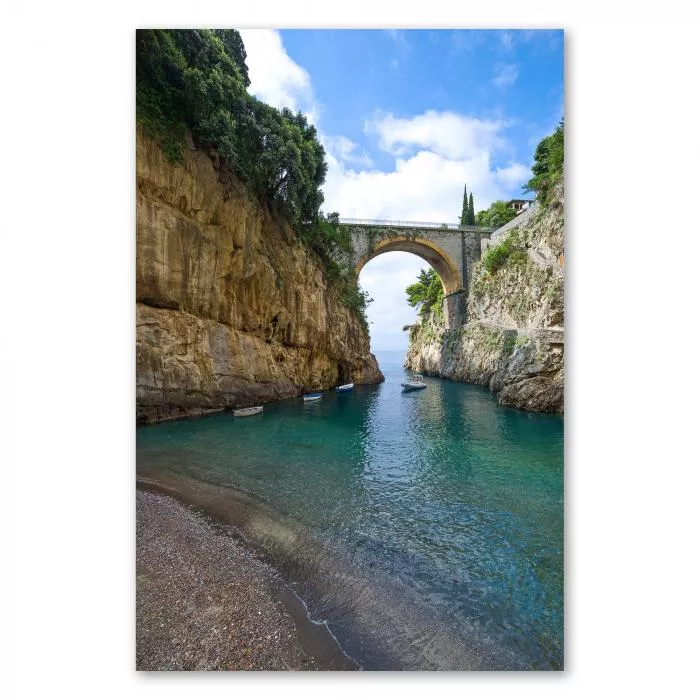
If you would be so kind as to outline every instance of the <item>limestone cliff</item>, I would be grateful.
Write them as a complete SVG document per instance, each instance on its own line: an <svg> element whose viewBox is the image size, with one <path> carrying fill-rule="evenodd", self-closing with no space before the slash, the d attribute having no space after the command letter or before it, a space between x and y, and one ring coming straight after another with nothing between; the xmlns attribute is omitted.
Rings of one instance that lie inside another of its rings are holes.
<svg viewBox="0 0 700 700"><path fill-rule="evenodd" d="M468 323L459 329L446 331L443 322L431 315L411 328L408 353L405 366L416 371L489 386L502 404L533 411L562 413L564 409L564 265L563 235L564 227L564 202L563 185L558 185L548 205L533 214L520 226L516 224L487 243L481 261L473 267L468 295ZM502 251L502 261L496 266L485 257L488 250L497 247Z"/></svg>
<svg viewBox="0 0 700 700"><path fill-rule="evenodd" d="M370 351L368 334L359 319L341 303L324 278L319 261L299 241L293 231L253 199L234 175L219 165L215 153L205 153L188 143L183 166L169 164L157 145L138 128L136 144L136 388L137 422L142 423L248 405L299 395L304 390L325 389L342 382L376 383L384 380Z"/></svg>

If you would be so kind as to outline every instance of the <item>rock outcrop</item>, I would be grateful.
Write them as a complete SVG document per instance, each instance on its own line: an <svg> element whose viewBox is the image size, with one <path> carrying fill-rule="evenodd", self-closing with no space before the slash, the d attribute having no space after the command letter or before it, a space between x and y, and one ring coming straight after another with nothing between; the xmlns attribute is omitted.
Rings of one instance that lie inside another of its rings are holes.
<svg viewBox="0 0 700 700"><path fill-rule="evenodd" d="M278 220L250 196L234 175L219 165L215 153L207 154L188 143L184 164L177 166L167 161L157 144L138 129L136 146L136 388L137 422L145 423L293 397L306 390L325 389L342 382L376 383L384 380L369 349L369 335L360 320L340 302L333 288L325 281L320 263L284 222Z"/></svg>
<svg viewBox="0 0 700 700"><path fill-rule="evenodd" d="M481 261L472 270L467 309L469 322L461 328L447 331L442 322L432 314L410 329L410 340L405 366L416 371L488 386L497 394L500 403L532 411L564 413L564 256L563 243L564 221L564 195L561 183L549 204L525 220L521 227L512 227L489 242ZM502 246L505 260L498 267L485 265L486 250Z"/></svg>

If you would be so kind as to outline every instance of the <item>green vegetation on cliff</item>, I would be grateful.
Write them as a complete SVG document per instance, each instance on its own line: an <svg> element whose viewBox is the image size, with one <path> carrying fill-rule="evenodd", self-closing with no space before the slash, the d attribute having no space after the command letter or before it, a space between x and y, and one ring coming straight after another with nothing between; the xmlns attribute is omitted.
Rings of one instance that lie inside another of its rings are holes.
<svg viewBox="0 0 700 700"><path fill-rule="evenodd" d="M180 161L186 131L190 130L197 144L212 146L256 196L295 226L313 224L324 198L320 190L327 170L324 150L317 138L316 130L301 113L295 114L286 109L280 111L258 100L246 92L248 81L243 44L236 30L138 30L136 42L136 115L151 137L158 139L171 160Z"/></svg>
<svg viewBox="0 0 700 700"><path fill-rule="evenodd" d="M487 227L499 228L517 216L516 211L508 206L507 202L500 200L493 202L489 209L478 212L476 219L477 225Z"/></svg>
<svg viewBox="0 0 700 700"><path fill-rule="evenodd" d="M519 243L518 231L514 230L496 245L487 249L482 258L481 263L483 267L489 274L493 274L507 262L514 264L527 261L527 255L525 251Z"/></svg>
<svg viewBox="0 0 700 700"><path fill-rule="evenodd" d="M410 306L415 308L420 305L420 312L424 317L430 312L441 318L443 313L442 309L442 305L444 297L444 292L441 280L433 268L427 270L422 269L419 275L418 282L409 285L406 289L407 299Z"/></svg>
<svg viewBox="0 0 700 700"><path fill-rule="evenodd" d="M554 133L544 138L538 145L535 152L535 162L532 168L533 176L523 188L524 192L536 192L537 198L546 203L554 185L563 177L564 169L564 120L562 119Z"/></svg>
<svg viewBox="0 0 700 700"><path fill-rule="evenodd" d="M230 167L256 198L289 223L304 243L320 257L328 279L334 284L342 301L366 323L364 311L370 299L358 289L353 270L339 265L336 261L351 249L350 238L339 229L337 213L324 216L320 209L324 199L321 189L327 170L324 149L318 138L316 129L301 112L295 114L285 108L280 111L262 102L247 92L249 81L244 44L237 30L136 30L136 118L149 136L157 141L171 162L180 163L188 130L199 147L214 149L225 165Z"/></svg>

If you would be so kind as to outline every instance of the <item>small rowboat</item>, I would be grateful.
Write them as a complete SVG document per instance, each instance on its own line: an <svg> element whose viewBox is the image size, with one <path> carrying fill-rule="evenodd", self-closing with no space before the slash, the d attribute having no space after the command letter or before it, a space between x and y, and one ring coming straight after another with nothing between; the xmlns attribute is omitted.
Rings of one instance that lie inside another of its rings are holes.
<svg viewBox="0 0 700 700"><path fill-rule="evenodd" d="M423 389L425 389L427 385L415 378L414 378L409 381L400 383L405 391L413 391Z"/></svg>
<svg viewBox="0 0 700 700"><path fill-rule="evenodd" d="M353 383L351 383L342 385L336 387L336 392L341 393L345 392L349 392L353 389L354 385Z"/></svg>
<svg viewBox="0 0 700 700"><path fill-rule="evenodd" d="M256 407L252 407L234 410L234 417L243 417L255 415L263 412L263 406L258 406Z"/></svg>
<svg viewBox="0 0 700 700"><path fill-rule="evenodd" d="M319 400L322 398L322 393L312 393L310 394L304 394L303 397L303 402Z"/></svg>

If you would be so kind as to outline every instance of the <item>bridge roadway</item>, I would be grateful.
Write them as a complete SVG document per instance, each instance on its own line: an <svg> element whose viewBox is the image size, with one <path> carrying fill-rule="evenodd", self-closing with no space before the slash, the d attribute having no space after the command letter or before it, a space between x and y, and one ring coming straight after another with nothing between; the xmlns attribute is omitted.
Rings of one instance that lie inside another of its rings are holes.
<svg viewBox="0 0 700 700"><path fill-rule="evenodd" d="M339 218L339 223L343 225L376 226L394 228L400 228L434 230L451 230L480 232L486 234L490 234L498 229L487 227L481 227L473 225L463 225L459 224L394 220L365 219L343 218Z"/></svg>

